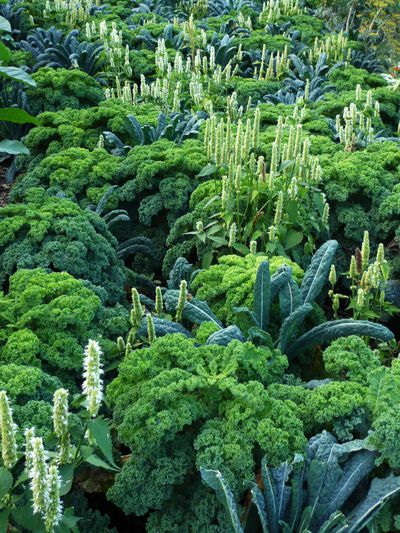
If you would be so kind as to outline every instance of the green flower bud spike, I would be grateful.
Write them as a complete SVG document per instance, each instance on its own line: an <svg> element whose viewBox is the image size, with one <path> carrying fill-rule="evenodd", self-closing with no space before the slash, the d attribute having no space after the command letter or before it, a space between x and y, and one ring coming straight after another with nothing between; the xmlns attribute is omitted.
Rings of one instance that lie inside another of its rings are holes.
<svg viewBox="0 0 400 533"><path fill-rule="evenodd" d="M31 441L32 450L31 467L29 474L31 480L32 504L34 514L45 513L48 503L48 474L46 462L46 458L42 437L33 437Z"/></svg>
<svg viewBox="0 0 400 533"><path fill-rule="evenodd" d="M178 303L176 311L176 321L178 322L182 322L183 315L183 311L186 303L187 293L187 284L186 280L182 280L180 284Z"/></svg>
<svg viewBox="0 0 400 533"><path fill-rule="evenodd" d="M44 514L46 531L48 533L52 533L61 520L62 514L62 504L60 498L60 494L61 478L56 464L51 464L48 473L48 493L47 497L48 501L46 509Z"/></svg>
<svg viewBox="0 0 400 533"><path fill-rule="evenodd" d="M163 298L162 294L161 287L157 286L156 289L155 309L157 316L161 316L163 312Z"/></svg>
<svg viewBox="0 0 400 533"><path fill-rule="evenodd" d="M370 256L370 254L369 231L365 231L361 250L361 262L362 270L365 271L368 267Z"/></svg>
<svg viewBox="0 0 400 533"><path fill-rule="evenodd" d="M146 319L147 317L147 333L150 344L154 341L156 337L154 323L151 313L148 313Z"/></svg>

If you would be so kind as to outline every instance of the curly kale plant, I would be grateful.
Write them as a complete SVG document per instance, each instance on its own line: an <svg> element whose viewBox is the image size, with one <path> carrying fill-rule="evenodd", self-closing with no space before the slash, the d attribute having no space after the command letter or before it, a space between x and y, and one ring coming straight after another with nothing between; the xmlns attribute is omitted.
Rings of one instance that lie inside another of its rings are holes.
<svg viewBox="0 0 400 533"><path fill-rule="evenodd" d="M259 453L267 450L272 464L277 465L294 451L301 451L305 443L301 422L292 414L294 403L270 400L267 386L280 380L287 365L287 359L277 350L256 347L249 343L232 342L228 347L216 346L198 346L195 342L180 335L168 335L153 342L150 347L128 353L119 369L119 375L108 387L107 396L113 408L120 441L132 451L109 492L109 498L127 513L143 514L153 510L147 531L157 531L162 520L165 528L169 520L179 531L200 530L205 531L220 518L220 531L227 531L227 517L210 502L200 483L199 467L212 468L222 467L236 494L242 494L243 489L239 480L251 478L256 466ZM193 502L201 500L201 510L194 511ZM186 518L178 527L182 514ZM198 529L200 522L205 529Z"/></svg>
<svg viewBox="0 0 400 533"><path fill-rule="evenodd" d="M30 401L39 401L50 402L53 394L57 388L62 387L62 382L57 378L48 374L37 367L27 366L13 363L7 364L1 364L0 390L5 390L10 397L22 405Z"/></svg>
<svg viewBox="0 0 400 533"><path fill-rule="evenodd" d="M72 109L68 108L57 112L46 112L38 116L39 126L30 131L26 139L26 143L33 157L41 157L45 155L56 154L61 150L72 147L85 148L92 150L98 147L101 134L105 130L110 130L120 137L124 143L128 143L125 126L126 115L131 111L131 105L120 100L111 99L102 102L96 107L91 107L87 109ZM151 124L156 124L159 108L151 104L143 104L136 107L135 113L138 120Z"/></svg>
<svg viewBox="0 0 400 533"><path fill-rule="evenodd" d="M250 482L251 506L257 517L257 527L265 533L272 531L277 533L290 531L296 533L307 531L311 533L346 531L350 533L359 533L368 525L386 502L400 492L400 478L390 475L385 478L373 478L367 493L360 499L354 498L356 491L360 490L374 469L376 454L367 449L362 441L350 441L340 445L330 433L324 432L310 439L305 456L297 454L291 464L287 461L275 468L270 468L268 455L262 460L262 481ZM218 498L225 506L231 519L232 531L239 533L252 530L250 524L246 527L247 514L241 519L232 493L222 471L202 468L201 475L206 484L214 489Z"/></svg>
<svg viewBox="0 0 400 533"><path fill-rule="evenodd" d="M117 242L107 229L106 223L96 214L88 210L84 211L77 205L68 200L55 197L48 197L43 189L32 188L27 195L25 204L10 204L0 210L0 282L2 286L17 269L42 267L54 271L67 272L77 278L84 279L100 288L105 300L117 303L123 296L125 277L123 266L117 256L116 249Z"/></svg>
<svg viewBox="0 0 400 533"><path fill-rule="evenodd" d="M222 321L228 324L233 324L235 319L234 307L245 307L252 308L254 304L254 287L258 268L262 262L268 260L267 256L249 254L243 257L235 255L226 255L219 258L218 265L213 265L208 269L200 271L193 280L190 287L196 297L207 302ZM273 276L283 264L291 268L295 281L300 283L303 276L303 271L297 264L284 257L276 256L269 259L270 271Z"/></svg>
<svg viewBox="0 0 400 533"><path fill-rule="evenodd" d="M354 249L362 239L364 230L370 231L371 247L376 249L380 241L388 245L394 238L399 227L398 189L397 185L399 176L400 152L396 143L387 141L368 146L365 150L354 152L338 152L332 156L322 156L321 161L325 178L325 189L331 207L332 215L331 220L333 229L337 235L344 235L343 244Z"/></svg>
<svg viewBox="0 0 400 533"><path fill-rule="evenodd" d="M31 109L34 114L38 114L47 111L53 112L68 108L81 109L95 106L104 100L104 94L98 82L86 73L76 69L71 70L61 69L41 68L32 76L36 83L36 88L28 90L28 95Z"/></svg>
<svg viewBox="0 0 400 533"><path fill-rule="evenodd" d="M65 272L59 273L47 273L42 269L25 270L21 269L10 277L8 294L4 296L0 295L0 364L8 365L15 364L40 368L49 374L62 378L64 382L74 383L74 377L80 379L83 349L88 338L99 338L106 355L112 354L113 344L107 338L126 334L127 313L122 307L112 308L104 308L98 295L81 281L75 279Z"/></svg>
<svg viewBox="0 0 400 533"><path fill-rule="evenodd" d="M68 198L79 202L82 207L87 207L89 203L97 203L110 185L118 181L118 173L121 161L113 157L103 149L97 149L90 151L85 148L71 147L46 157L39 162L18 180L11 194L11 201L22 201L32 187L44 187L49 195L61 194ZM113 203L108 205L117 206L115 198Z"/></svg>

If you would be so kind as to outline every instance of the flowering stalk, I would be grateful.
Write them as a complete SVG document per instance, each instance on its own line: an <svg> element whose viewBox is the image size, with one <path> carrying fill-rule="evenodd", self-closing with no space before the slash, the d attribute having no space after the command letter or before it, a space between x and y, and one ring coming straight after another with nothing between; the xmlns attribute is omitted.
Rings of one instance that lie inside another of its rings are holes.
<svg viewBox="0 0 400 533"><path fill-rule="evenodd" d="M54 431L59 440L59 460L60 464L65 464L69 462L71 456L70 449L70 437L68 429L68 391L62 388L55 391L53 398L53 423Z"/></svg>
<svg viewBox="0 0 400 533"><path fill-rule="evenodd" d="M5 391L0 391L0 431L1 435L2 457L5 467L10 469L17 463L17 449L15 435L16 431L16 427L13 421L11 408Z"/></svg>
<svg viewBox="0 0 400 533"><path fill-rule="evenodd" d="M32 461L33 453L32 439L35 437L35 428L33 427L31 428L27 428L24 433L25 437L25 467L28 474L31 470L33 465Z"/></svg>
<svg viewBox="0 0 400 533"><path fill-rule="evenodd" d="M157 316L161 316L163 312L163 298L162 294L161 287L157 286L156 289L156 290L155 311L157 315Z"/></svg>
<svg viewBox="0 0 400 533"><path fill-rule="evenodd" d="M180 284L178 303L176 311L176 321L178 322L182 322L183 315L183 311L186 303L187 289L187 284L186 280L182 280Z"/></svg>
<svg viewBox="0 0 400 533"><path fill-rule="evenodd" d="M84 379L82 387L83 393L86 398L86 407L91 417L95 417L98 413L103 396L103 383L101 376L103 373L101 362L102 351L98 343L93 340L89 340L88 344L85 349L84 356L84 362L83 366L84 370L83 375Z"/></svg>
<svg viewBox="0 0 400 533"><path fill-rule="evenodd" d="M151 344L154 340L155 340L156 336L153 318L150 312L147 315L147 329L148 339Z"/></svg>
<svg viewBox="0 0 400 533"><path fill-rule="evenodd" d="M60 492L61 478L56 464L51 464L48 473L48 501L44 516L45 522L46 532L51 533L53 532L55 527L59 524L62 514L62 504L60 500Z"/></svg>
<svg viewBox="0 0 400 533"><path fill-rule="evenodd" d="M132 288L132 296L133 308L131 314L131 321L133 326L139 327L141 323L143 315L143 309L140 301L140 297L138 292L136 288Z"/></svg>
<svg viewBox="0 0 400 533"><path fill-rule="evenodd" d="M29 472L29 476L31 480L31 486L33 506L33 510L34 514L40 513L44 513L47 507L48 501L48 489L47 482L48 476L45 453L42 437L33 437L31 440L32 455L31 460L31 468Z"/></svg>

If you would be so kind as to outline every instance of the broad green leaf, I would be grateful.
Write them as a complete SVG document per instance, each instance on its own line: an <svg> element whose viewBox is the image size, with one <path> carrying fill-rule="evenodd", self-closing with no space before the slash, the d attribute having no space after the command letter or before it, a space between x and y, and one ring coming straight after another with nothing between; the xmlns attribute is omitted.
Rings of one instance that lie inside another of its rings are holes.
<svg viewBox="0 0 400 533"><path fill-rule="evenodd" d="M197 176L198 177L204 177L209 176L213 174L217 171L217 167L216 166L212 164L208 164L201 170Z"/></svg>
<svg viewBox="0 0 400 533"><path fill-rule="evenodd" d="M9 32L13 31L9 22L5 17L1 16L0 17L0 31Z"/></svg>
<svg viewBox="0 0 400 533"><path fill-rule="evenodd" d="M9 493L12 488L13 484L13 477L9 470L5 467L1 467L0 470L0 500L6 495Z"/></svg>
<svg viewBox="0 0 400 533"><path fill-rule="evenodd" d="M269 261L263 261L258 268L256 278L254 290L254 310L258 325L262 330L266 331L268 327L271 302L271 279L269 265Z"/></svg>
<svg viewBox="0 0 400 533"><path fill-rule="evenodd" d="M202 268L206 269L209 268L212 262L213 258L214 252L210 250L204 253L202 259Z"/></svg>
<svg viewBox="0 0 400 533"><path fill-rule="evenodd" d="M245 255L249 254L250 251L248 247L243 244L239 243L233 243L232 247L237 251Z"/></svg>
<svg viewBox="0 0 400 533"><path fill-rule="evenodd" d="M45 529L44 524L42 517L38 514L33 514L32 506L30 501L28 499L28 503L22 507L17 508L12 510L11 514L14 521L20 526L21 526L27 530L36 533L44 533Z"/></svg>
<svg viewBox="0 0 400 533"><path fill-rule="evenodd" d="M81 518L74 515L74 508L65 508L60 524L55 528L55 533L70 533L72 529L75 532L75 527L78 522Z"/></svg>
<svg viewBox="0 0 400 533"><path fill-rule="evenodd" d="M36 88L36 83L30 75L22 69L17 67L12 67L0 66L0 76L4 77L9 78L15 81L19 81Z"/></svg>
<svg viewBox="0 0 400 533"><path fill-rule="evenodd" d="M218 500L223 504L229 515L233 533L243 533L243 529L239 517L235 500L233 495L226 483L220 471L214 470L209 470L202 468L200 468L201 477L206 484L215 491Z"/></svg>
<svg viewBox="0 0 400 533"><path fill-rule="evenodd" d="M285 249L288 250L296 246L302 242L303 238L303 233L290 229L287 233L285 243Z"/></svg>
<svg viewBox="0 0 400 533"><path fill-rule="evenodd" d="M64 465L60 465L59 472L61 479L60 495L63 496L69 493L71 489L73 481L74 473L74 468L72 464L68 464Z"/></svg>
<svg viewBox="0 0 400 533"><path fill-rule="evenodd" d="M112 471L119 471L119 469L110 465L105 461L96 455L94 454L93 454L86 458L86 462L90 464L99 468Z"/></svg>
<svg viewBox="0 0 400 533"><path fill-rule="evenodd" d="M4 140L0 142L0 153L6 153L12 155L24 154L28 154L30 153L28 148L19 141L15 140Z"/></svg>
<svg viewBox="0 0 400 533"><path fill-rule="evenodd" d="M7 533L8 529L9 517L10 513L11 512L7 509L0 512L0 533Z"/></svg>
<svg viewBox="0 0 400 533"><path fill-rule="evenodd" d="M11 59L12 57L11 51L7 47L4 43L0 41L0 61L7 64Z"/></svg>
<svg viewBox="0 0 400 533"><path fill-rule="evenodd" d="M330 268L335 254L338 247L338 242L334 240L330 240L325 243L316 251L304 276L301 287L302 303L313 303L315 299L319 294L328 278Z"/></svg>
<svg viewBox="0 0 400 533"><path fill-rule="evenodd" d="M112 450L112 442L111 437L109 431L109 426L107 421L102 418L98 417L97 418L88 422L88 428L90 432L94 438L99 448L107 460L113 467L118 468L114 461Z"/></svg>
<svg viewBox="0 0 400 533"><path fill-rule="evenodd" d="M0 108L0 120L9 122L22 124L27 123L31 123L37 125L39 124L38 120L34 117L22 109L16 108Z"/></svg>

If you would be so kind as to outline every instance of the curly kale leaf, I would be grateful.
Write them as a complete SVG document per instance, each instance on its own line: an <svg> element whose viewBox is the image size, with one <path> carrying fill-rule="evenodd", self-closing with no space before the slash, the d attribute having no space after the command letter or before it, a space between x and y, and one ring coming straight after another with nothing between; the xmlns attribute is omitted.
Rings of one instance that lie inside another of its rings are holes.
<svg viewBox="0 0 400 533"><path fill-rule="evenodd" d="M32 189L28 195L26 204L10 204L0 210L0 281L2 285L18 268L31 268L40 267L61 272L67 272L77 278L86 279L95 285L101 286L106 290L108 302L116 302L122 298L125 276L122 264L116 254L116 240L107 229L105 222L93 212L81 210L76 204L64 199L49 197L40 189Z"/></svg>
<svg viewBox="0 0 400 533"><path fill-rule="evenodd" d="M250 254L244 257L232 255L222 256L219 260L219 264L202 271L194 278L191 287L198 298L206 301L221 320L229 324L234 323L235 317L233 307L246 307L252 310L254 301L254 288L258 267L265 260L269 260L270 271L272 276L284 263L291 268L295 281L300 282L303 275L302 269L295 263L286 258L278 256L270 258L260 255Z"/></svg>
<svg viewBox="0 0 400 533"><path fill-rule="evenodd" d="M199 475L196 469L201 465L216 466L216 461L232 480L239 479L238 475L249 476L257 466L256 449L269 449L271 460L278 463L294 450L300 450L305 442L301 420L297 417L292 403L270 398L267 386L282 379L288 361L279 351L256 347L249 343L232 342L227 346L198 346L195 341L176 334L156 339L149 347L129 353L120 366L118 377L108 386L107 395L112 407L120 441L132 450L130 458L116 478L115 484L108 494L112 500L126 511L144 515L149 509L161 510L154 519L154 524L169 506L180 499L181 489L194 500L198 491ZM243 487L236 486L237 494L242 493ZM192 504L187 500L188 509Z"/></svg>

